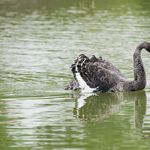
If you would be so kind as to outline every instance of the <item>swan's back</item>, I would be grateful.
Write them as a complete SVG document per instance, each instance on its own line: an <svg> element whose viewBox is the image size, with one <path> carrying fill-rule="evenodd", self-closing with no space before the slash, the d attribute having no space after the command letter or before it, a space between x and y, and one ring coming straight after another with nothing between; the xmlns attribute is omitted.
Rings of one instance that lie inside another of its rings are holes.
<svg viewBox="0 0 150 150"><path fill-rule="evenodd" d="M123 81L127 78L122 74L120 70L118 69L111 63L102 59L102 57L96 58L94 55L90 58L89 58L83 54L80 54L71 66L75 81L74 80L69 83L66 87L65 89L70 88L76 89L87 90L91 92L95 91L106 92L110 90L114 91L113 90L114 87L118 88L117 87L118 82ZM75 84L77 85L74 85Z"/></svg>

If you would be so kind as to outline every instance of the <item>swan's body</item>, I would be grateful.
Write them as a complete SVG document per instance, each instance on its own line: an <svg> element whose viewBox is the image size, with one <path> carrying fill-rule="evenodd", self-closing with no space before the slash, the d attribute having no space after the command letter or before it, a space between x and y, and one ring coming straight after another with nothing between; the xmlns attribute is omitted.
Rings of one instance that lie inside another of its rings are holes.
<svg viewBox="0 0 150 150"><path fill-rule="evenodd" d="M141 90L145 88L146 84L146 76L143 64L141 57L141 51L143 48L150 52L150 43L146 42L141 42L137 47L133 55L134 80L133 81L129 80L123 75L119 69L118 69L111 63L102 59L102 57L97 58L93 55L90 59L83 54L79 55L75 61L74 64L71 65L71 69L73 73L74 79L69 84L64 87L64 89L74 89L72 90L79 89L80 91L99 92L106 92L127 91L132 91Z"/></svg>

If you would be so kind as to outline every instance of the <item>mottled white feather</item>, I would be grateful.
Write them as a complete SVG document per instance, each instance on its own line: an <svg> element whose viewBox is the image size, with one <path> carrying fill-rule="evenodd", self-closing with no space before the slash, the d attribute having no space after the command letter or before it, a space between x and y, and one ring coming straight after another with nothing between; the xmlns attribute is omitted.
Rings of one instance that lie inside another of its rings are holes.
<svg viewBox="0 0 150 150"><path fill-rule="evenodd" d="M92 92L97 88L90 88L82 78L80 75L80 73L76 73L76 78L78 82L79 86L80 89L81 87L82 91L83 92Z"/></svg>

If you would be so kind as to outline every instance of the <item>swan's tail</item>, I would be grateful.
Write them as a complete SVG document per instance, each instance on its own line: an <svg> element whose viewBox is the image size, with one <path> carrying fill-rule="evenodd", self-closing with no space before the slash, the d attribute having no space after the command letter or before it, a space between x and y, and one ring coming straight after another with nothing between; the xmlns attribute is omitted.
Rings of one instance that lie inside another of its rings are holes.
<svg viewBox="0 0 150 150"><path fill-rule="evenodd" d="M74 79L72 80L62 89L67 90L74 90L76 86L77 89L77 86L75 85L77 85L75 80Z"/></svg>

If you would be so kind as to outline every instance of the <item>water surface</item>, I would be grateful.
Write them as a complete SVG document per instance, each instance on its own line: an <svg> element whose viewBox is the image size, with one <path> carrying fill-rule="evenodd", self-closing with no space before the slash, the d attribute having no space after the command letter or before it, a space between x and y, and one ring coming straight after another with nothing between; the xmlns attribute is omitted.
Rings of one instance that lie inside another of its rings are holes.
<svg viewBox="0 0 150 150"><path fill-rule="evenodd" d="M147 85L144 91L131 92L84 94L73 93L62 89L73 77L69 68L78 55L83 53L89 56L93 55L100 56L116 65L128 78L133 79L132 62L132 57L134 50L139 43L145 40L150 42L150 11L149 9L150 3L147 1L134 0L130 1L94 1L75 1L68 0L64 2L50 0L25 1L3 1L0 2L0 63L0 126L1 132L0 145L1 149L51 149L55 150L60 149L86 150L91 149L111 149L115 150L122 149L150 149L149 143L150 131L150 75L149 62L150 56L146 51L142 50L142 56L147 76Z"/></svg>

